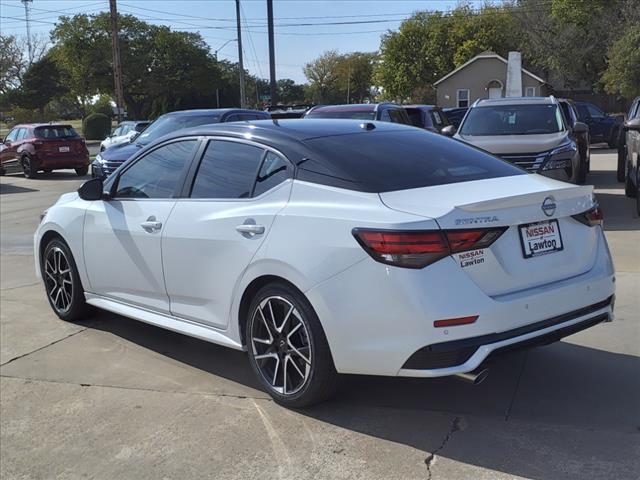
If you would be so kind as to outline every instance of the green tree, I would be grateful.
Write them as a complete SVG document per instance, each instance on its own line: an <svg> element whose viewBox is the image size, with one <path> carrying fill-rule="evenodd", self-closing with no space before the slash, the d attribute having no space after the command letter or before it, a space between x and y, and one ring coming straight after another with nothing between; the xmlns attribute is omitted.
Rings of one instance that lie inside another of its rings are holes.
<svg viewBox="0 0 640 480"><path fill-rule="evenodd" d="M509 50L517 48L516 24L511 14L511 8L509 4L499 6L485 5L476 13L469 4L463 3L448 14L440 12L418 12L401 24L399 30L383 35L380 48L380 61L376 63L374 70L374 78L377 85L382 87L384 96L390 99L425 101L433 100L433 90L431 86L436 80L481 52L491 50L505 56Z"/></svg>
<svg viewBox="0 0 640 480"><path fill-rule="evenodd" d="M599 85L601 76L607 65L607 51L620 34L620 25L629 1L625 0L554 0L542 3L537 0L517 0L514 15L518 23L523 55L555 85L560 88L573 89L590 89ZM637 0L629 0L635 3L637 8Z"/></svg>
<svg viewBox="0 0 640 480"><path fill-rule="evenodd" d="M156 116L170 110L216 106L216 90L222 106L230 106L239 104L239 95L235 95L233 85L237 84L237 75L233 79L233 69L237 74L237 68L227 62L217 62L211 54L207 45L198 33L173 31L167 27L151 25L130 15L121 15L119 19L121 52L125 100L129 116L139 118ZM92 97L98 94L114 95L114 87L112 65L109 14L103 13L96 15L78 15L71 17L62 17L50 36L55 43L52 52L55 59L69 75L69 82L72 92L79 97L87 108Z"/></svg>
<svg viewBox="0 0 640 480"><path fill-rule="evenodd" d="M373 85L373 68L377 58L376 53L355 52L339 56L338 63L336 67L337 87L340 95L350 103L355 102L362 103L363 101L371 99L371 89Z"/></svg>
<svg viewBox="0 0 640 480"><path fill-rule="evenodd" d="M305 65L303 71L309 82L309 89L315 102L320 103L327 103L337 101L336 89L337 77L337 68L339 64L339 54L335 51L328 51Z"/></svg>
<svg viewBox="0 0 640 480"><path fill-rule="evenodd" d="M303 103L305 100L305 95L304 86L296 83L291 79L281 79L277 81L277 89L280 103L285 104Z"/></svg>
<svg viewBox="0 0 640 480"><path fill-rule="evenodd" d="M17 88L20 84L21 76L21 72L23 68L23 54L15 36L8 36L0 34L0 95L6 94L13 89Z"/></svg>
<svg viewBox="0 0 640 480"><path fill-rule="evenodd" d="M63 81L63 76L57 65L52 58L47 56L42 59L32 64L26 71L22 82L22 87L18 99L18 104L24 108L38 110L42 121L44 121L44 116L45 108L49 102L55 98L64 96L67 91Z"/></svg>
<svg viewBox="0 0 640 480"><path fill-rule="evenodd" d="M602 77L605 90L609 93L614 94L620 94L628 99L632 99L640 95L640 25L635 25L629 27L620 39L614 42L608 53L608 65Z"/></svg>

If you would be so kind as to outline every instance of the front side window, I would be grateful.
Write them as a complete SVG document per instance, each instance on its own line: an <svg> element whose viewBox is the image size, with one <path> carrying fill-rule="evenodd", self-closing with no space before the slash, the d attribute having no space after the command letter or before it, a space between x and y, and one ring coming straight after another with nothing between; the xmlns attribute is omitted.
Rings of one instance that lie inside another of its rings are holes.
<svg viewBox="0 0 640 480"><path fill-rule="evenodd" d="M605 116L603 112L599 109L593 105L589 104L588 103L587 107L589 114L592 118L602 118Z"/></svg>
<svg viewBox="0 0 640 480"><path fill-rule="evenodd" d="M256 176L260 167L264 152L262 148L237 142L213 140L209 142L200 164L193 183L191 194L191 198L233 199L250 198Z"/></svg>
<svg viewBox="0 0 640 480"><path fill-rule="evenodd" d="M388 109L385 109L381 112L380 117L380 121L391 122L391 117Z"/></svg>
<svg viewBox="0 0 640 480"><path fill-rule="evenodd" d="M289 170L288 163L281 157L269 151L266 155L257 178L254 190L253 196L257 196L275 187L289 178Z"/></svg>
<svg viewBox="0 0 640 480"><path fill-rule="evenodd" d="M24 139L27 135L27 129L25 128L20 128L17 135L16 140L19 141Z"/></svg>
<svg viewBox="0 0 640 480"><path fill-rule="evenodd" d="M565 130L561 112L557 105L499 105L471 108L459 130L461 135L481 136L547 134L559 132Z"/></svg>
<svg viewBox="0 0 640 480"><path fill-rule="evenodd" d="M410 123L407 119L406 113L402 110L398 109L390 109L389 111L391 118L392 122L396 123L405 124L410 124Z"/></svg>
<svg viewBox="0 0 640 480"><path fill-rule="evenodd" d="M140 159L120 175L117 182L116 198L146 198L157 199L172 198L176 192L181 174L191 158L197 142L196 140L185 140L168 144L154 150Z"/></svg>
<svg viewBox="0 0 640 480"><path fill-rule="evenodd" d="M461 89L457 91L457 107L460 108L467 108L469 105L469 89Z"/></svg>

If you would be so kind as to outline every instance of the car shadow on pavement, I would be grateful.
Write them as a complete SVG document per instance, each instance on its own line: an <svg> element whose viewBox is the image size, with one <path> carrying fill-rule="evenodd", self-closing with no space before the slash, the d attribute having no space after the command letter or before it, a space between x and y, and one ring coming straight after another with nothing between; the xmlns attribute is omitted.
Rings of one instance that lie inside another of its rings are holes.
<svg viewBox="0 0 640 480"><path fill-rule="evenodd" d="M36 189L18 186L10 183L0 183L0 195L4 194L23 193L30 192L34 192L39 191Z"/></svg>
<svg viewBox="0 0 640 480"><path fill-rule="evenodd" d="M620 354L559 341L552 345L497 357L490 365L490 375L484 383L476 387L453 378L417 379L344 375L341 388L335 398L323 404L298 411L302 415L363 434L406 445L424 452L426 467L430 467L433 452L450 460L532 479L584 478L598 461L615 462L616 470L598 478L633 478L633 473L627 471L634 458L633 441L640 429L639 409L640 401L640 359L636 356ZM243 353L105 312L83 323L90 328L101 330L192 367L256 390L261 389ZM584 468L566 469L566 462L584 464ZM442 424L450 424L449 433L443 437ZM609 324L596 325L604 336Z"/></svg>

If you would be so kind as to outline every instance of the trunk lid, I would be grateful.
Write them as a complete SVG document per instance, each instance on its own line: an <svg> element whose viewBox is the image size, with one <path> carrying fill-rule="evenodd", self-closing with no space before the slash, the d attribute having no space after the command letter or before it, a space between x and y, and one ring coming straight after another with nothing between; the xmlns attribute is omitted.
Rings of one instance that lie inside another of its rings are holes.
<svg viewBox="0 0 640 480"><path fill-rule="evenodd" d="M519 175L511 177L497 178L385 193L380 194L381 199L389 208L434 219L442 229L470 229L500 227L509 227L489 248L452 255L459 268L469 275L484 292L492 296L501 295L539 286L581 274L591 269L596 259L597 247L597 228L585 225L570 217L590 209L594 204L591 186L576 186L537 175ZM535 250L539 232L548 242L557 241L556 250L543 254ZM525 249L524 243L534 246ZM536 223L527 229L523 226Z"/></svg>

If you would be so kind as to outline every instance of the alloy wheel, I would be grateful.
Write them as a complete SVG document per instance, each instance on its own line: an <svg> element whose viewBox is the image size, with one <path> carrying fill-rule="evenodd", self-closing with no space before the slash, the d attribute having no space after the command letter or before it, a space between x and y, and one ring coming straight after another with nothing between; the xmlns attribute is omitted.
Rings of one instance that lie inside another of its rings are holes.
<svg viewBox="0 0 640 480"><path fill-rule="evenodd" d="M306 324L297 308L285 298L278 296L270 296L262 300L253 312L250 324L250 341L254 360L262 377L269 387L281 395L292 395L300 391L306 384L310 376L312 364L312 355L309 332Z"/></svg>
<svg viewBox="0 0 640 480"><path fill-rule="evenodd" d="M58 247L53 247L48 252L44 263L45 283L48 295L52 304L58 313L65 313L72 307L73 291L73 280L70 263L62 249Z"/></svg>

